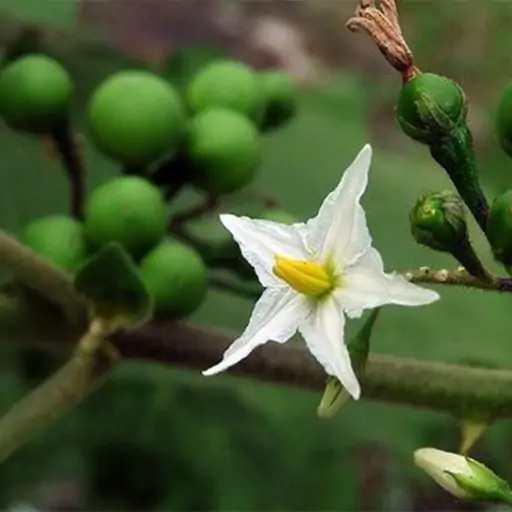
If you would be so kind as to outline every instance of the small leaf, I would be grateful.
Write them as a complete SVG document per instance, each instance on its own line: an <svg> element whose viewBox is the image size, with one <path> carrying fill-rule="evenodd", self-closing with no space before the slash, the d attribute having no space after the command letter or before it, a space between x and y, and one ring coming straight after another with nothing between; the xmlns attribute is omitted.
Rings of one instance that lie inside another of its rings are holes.
<svg viewBox="0 0 512 512"><path fill-rule="evenodd" d="M118 327L135 327L152 315L152 299L139 275L136 265L130 257L118 243L111 243L99 251L84 264L77 272L74 283L75 289L89 300L93 309L93 314L111 321Z"/></svg>
<svg viewBox="0 0 512 512"><path fill-rule="evenodd" d="M348 342L348 349L354 371L359 380L364 375L369 352L371 334L380 309L378 308L373 310L361 328L353 339ZM337 378L330 376L327 379L326 386L322 398L317 410L317 414L320 418L329 419L335 415L347 401L350 397L348 392Z"/></svg>

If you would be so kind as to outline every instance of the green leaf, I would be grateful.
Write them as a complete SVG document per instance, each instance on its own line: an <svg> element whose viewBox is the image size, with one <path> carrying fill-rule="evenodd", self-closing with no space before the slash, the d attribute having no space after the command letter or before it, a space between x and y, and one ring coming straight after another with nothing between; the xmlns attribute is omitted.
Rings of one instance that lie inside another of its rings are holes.
<svg viewBox="0 0 512 512"><path fill-rule="evenodd" d="M152 313L152 299L144 284L132 259L118 243L111 243L103 248L87 261L77 272L74 283L76 290L87 298L91 304L94 315L105 318L112 322L118 327L134 327L139 325L150 317Z"/></svg>

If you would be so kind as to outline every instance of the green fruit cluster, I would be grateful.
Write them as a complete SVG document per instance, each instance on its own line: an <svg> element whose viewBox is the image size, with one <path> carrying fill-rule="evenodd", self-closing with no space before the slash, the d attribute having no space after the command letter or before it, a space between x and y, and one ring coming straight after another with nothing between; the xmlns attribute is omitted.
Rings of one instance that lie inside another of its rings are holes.
<svg viewBox="0 0 512 512"><path fill-rule="evenodd" d="M196 310L204 299L207 287L206 267L200 255L192 248L166 237L167 207L159 189L149 181L137 176L122 176L106 182L95 189L88 199L83 223L63 215L43 217L30 223L23 232L22 241L36 253L54 265L70 273L75 273L87 259L99 249L112 242L118 242L138 262L142 278L155 303L155 313L177 318L187 316Z"/></svg>
<svg viewBox="0 0 512 512"><path fill-rule="evenodd" d="M164 192L177 183L181 186L188 184L214 197L235 192L254 180L261 160L263 134L286 125L297 112L297 92L291 78L279 71L258 72L238 61L218 59L202 65L197 72L190 76L182 91L167 79L147 70L137 69L119 71L98 84L88 100L86 114L87 134L98 151L121 165L125 173L94 188L86 199L83 216L80 220L63 215L52 215L35 220L27 225L21 237L22 242L54 266L73 274L96 252L112 242L120 244L139 266L141 276L154 300L156 313L179 318L193 313L203 301L207 287L207 275L204 261L195 249L167 237L168 208ZM53 58L42 54L25 54L6 62L0 73L0 115L12 129L26 133L53 137L56 142L70 123L73 94L73 81L67 70ZM278 221L287 222L292 219L278 213Z"/></svg>
<svg viewBox="0 0 512 512"><path fill-rule="evenodd" d="M178 87L163 78L147 71L135 70L122 71L106 79L93 93L88 106L89 131L92 141L101 152L142 174L150 176L163 168L166 172L158 172L158 184L165 185L188 183L213 196L232 193L250 183L256 175L261 159L262 147L261 134L285 125L296 114L297 96L292 80L285 74L277 71L258 73L240 62L219 59L202 66L189 80L182 95L178 91Z"/></svg>

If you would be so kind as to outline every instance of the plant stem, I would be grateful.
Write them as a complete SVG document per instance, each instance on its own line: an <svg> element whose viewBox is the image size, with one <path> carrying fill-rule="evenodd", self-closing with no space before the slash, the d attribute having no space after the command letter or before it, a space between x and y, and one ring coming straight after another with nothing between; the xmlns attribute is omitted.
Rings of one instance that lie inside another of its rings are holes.
<svg viewBox="0 0 512 512"><path fill-rule="evenodd" d="M15 275L16 279L28 288L37 292L54 304L60 307L69 320L76 321L83 319L85 305L81 297L74 289L72 281L68 274L51 265L45 260L34 253L11 236L6 232L0 229L0 264Z"/></svg>
<svg viewBox="0 0 512 512"><path fill-rule="evenodd" d="M512 418L512 371L477 368L448 364L423 362L389 356L371 354L363 381L363 398L441 411L462 418L472 417L476 414L491 419ZM209 367L218 362L227 348L238 335L164 320L152 321L137 331L114 334L109 338L124 359L149 361L154 363L186 367L198 372ZM255 350L248 358L232 368L230 374L253 378L260 381L322 391L325 387L326 375L323 369L302 345L269 343ZM35 345L49 349L72 349L77 338L63 330L60 323L54 319L45 323L31 324L31 317L17 314L20 331L19 339L12 321L7 331L8 335L3 336L2 323L7 315L0 314L0 339ZM9 302L5 304L8 313L13 310L13 304ZM34 333L29 337L27 330L31 325Z"/></svg>
<svg viewBox="0 0 512 512"><path fill-rule="evenodd" d="M52 139L68 178L70 195L70 211L72 216L78 220L83 220L83 213L85 193L85 172L81 152L74 135L67 121L55 130L51 135Z"/></svg>
<svg viewBox="0 0 512 512"><path fill-rule="evenodd" d="M51 377L12 408L0 421L0 463L6 459L18 448L26 443L46 426L58 418L66 411L82 402L87 396L91 392L101 384L114 366L116 361L110 357L110 353L100 351L100 345L105 339L103 326L93 321L90 328L80 341L79 348L73 357Z"/></svg>

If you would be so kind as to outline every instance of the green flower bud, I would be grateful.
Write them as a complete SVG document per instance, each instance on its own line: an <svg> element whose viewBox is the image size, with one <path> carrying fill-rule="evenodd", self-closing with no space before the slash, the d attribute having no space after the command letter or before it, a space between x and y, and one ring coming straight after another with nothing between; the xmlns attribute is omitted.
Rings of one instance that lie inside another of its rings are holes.
<svg viewBox="0 0 512 512"><path fill-rule="evenodd" d="M464 206L459 196L450 191L446 190L439 192L426 194L420 197L411 211L410 216L411 231L414 238L419 244L424 245L434 250L451 253L454 247L467 238L467 229Z"/></svg>
<svg viewBox="0 0 512 512"><path fill-rule="evenodd" d="M495 199L490 209L486 233L488 239L491 245L493 253L496 259L507 266L512 266L512 189Z"/></svg>
<svg viewBox="0 0 512 512"><path fill-rule="evenodd" d="M403 131L410 137L422 143L429 144L437 142L439 138L448 135L457 127L465 124L468 109L467 100L463 91L457 83L445 77L430 73L423 73L404 84L401 90L396 111L398 123Z"/></svg>
<svg viewBox="0 0 512 512"><path fill-rule="evenodd" d="M512 492L507 483L488 468L475 460L461 455L427 447L419 449L414 452L414 461L417 466L433 478L435 482L452 495L460 499L510 503L512 499Z"/></svg>

